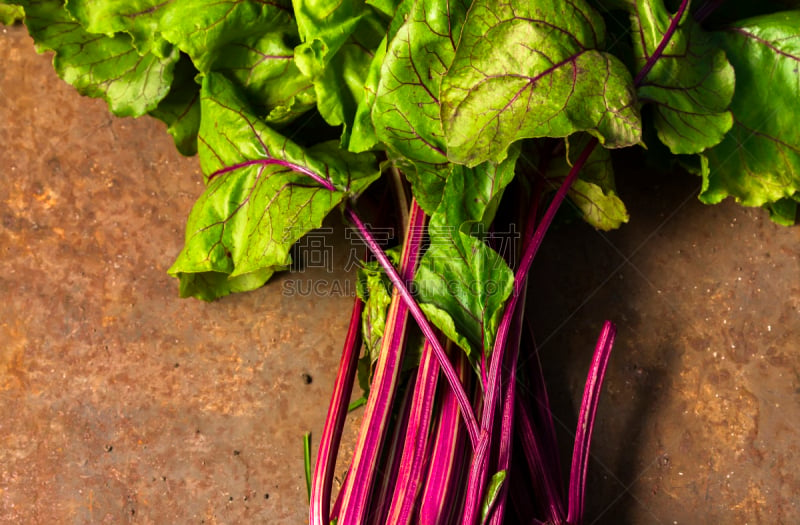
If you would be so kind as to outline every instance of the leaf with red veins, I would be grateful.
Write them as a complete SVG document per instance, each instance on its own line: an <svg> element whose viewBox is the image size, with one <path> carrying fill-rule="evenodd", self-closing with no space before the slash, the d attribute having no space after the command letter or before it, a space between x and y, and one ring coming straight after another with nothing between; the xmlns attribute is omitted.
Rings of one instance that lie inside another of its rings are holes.
<svg viewBox="0 0 800 525"><path fill-rule="evenodd" d="M717 203L729 195L745 206L760 206L795 196L800 189L800 127L795 116L800 98L800 9L745 20L715 35L717 42L725 51L736 72L735 94L730 108L734 117L733 127L719 145L703 153L707 160L700 199L706 203Z"/></svg>
<svg viewBox="0 0 800 525"><path fill-rule="evenodd" d="M654 105L656 131L660 140L675 154L691 154L698 153L719 143L734 123L728 107L733 97L735 80L734 71L723 50L713 43L711 35L703 31L690 15L688 8L671 15L666 9L662 0L631 1L628 7L631 17L636 68L642 71L637 77L640 100ZM658 58L652 58L660 44L671 31L668 43Z"/></svg>
<svg viewBox="0 0 800 525"><path fill-rule="evenodd" d="M598 229L606 231L618 228L624 223L628 222L629 216L624 204L616 192L615 180L610 151L598 146L592 152L580 173L579 177L570 188L568 196L573 205L577 207L586 222ZM575 161L592 138L584 132L565 139L567 155L550 161L545 176L554 191L560 186L569 173Z"/></svg>
<svg viewBox="0 0 800 525"><path fill-rule="evenodd" d="M455 47L470 2L455 0L415 0L402 25L389 43L381 70L376 99L371 113L376 135L396 157L414 186L414 194L422 208L430 214L435 211L440 199L449 170L445 139L440 116L440 84L455 54Z"/></svg>
<svg viewBox="0 0 800 525"><path fill-rule="evenodd" d="M174 44L191 56L199 70L206 72L206 67L223 45L239 39L293 26L290 0L270 0L266 1L244 0L69 0L67 7L71 15L85 27L88 32L109 35L121 32L130 34L134 44L141 53L151 52L159 56L167 56Z"/></svg>
<svg viewBox="0 0 800 525"><path fill-rule="evenodd" d="M230 46L240 44L246 45L261 36L275 32L295 35L296 31L289 0L175 0L167 3L162 0L158 8L160 16L159 29L164 38L190 56L199 72L206 73L219 66L220 62L230 50ZM158 0L147 0L153 2Z"/></svg>
<svg viewBox="0 0 800 525"><path fill-rule="evenodd" d="M266 2L233 0L70 0L67 9L89 32L107 34L126 32L132 36L134 45L140 52L151 51L160 56L173 50L173 45L190 56L200 72L220 71L239 83L251 103L273 123L284 123L312 108L315 102L314 90L310 80L301 73L295 62L294 44L299 40L296 24L292 18L290 0Z"/></svg>
<svg viewBox="0 0 800 525"><path fill-rule="evenodd" d="M336 143L322 143L306 150L273 130L253 114L235 91L234 85L221 74L211 73L204 78L201 90L201 122L198 140L201 165L207 178L207 188L195 204L187 224L185 245L169 273L181 279L181 295L211 300L234 291L244 291L260 287L276 271L286 267L291 263L290 247L307 232L320 227L325 216L344 199L365 189L379 174L375 158L369 154L358 155L341 151Z"/></svg>
<svg viewBox="0 0 800 525"><path fill-rule="evenodd" d="M121 34L111 36L89 33L69 15L62 0L44 0L40 1L18 1L24 8L26 14L25 22L39 52L54 50L53 65L59 76L72 85L83 95L101 98L107 101L112 112L118 116L140 116L155 108L168 93L173 79L173 71L179 55L176 49L163 58L151 53L140 54L134 46L129 35Z"/></svg>
<svg viewBox="0 0 800 525"><path fill-rule="evenodd" d="M291 31L276 31L253 35L225 45L210 66L211 70L221 72L240 86L248 101L270 124L284 124L313 108L316 101L313 83L301 73L294 59L294 50L288 42L297 37L292 27Z"/></svg>
<svg viewBox="0 0 800 525"><path fill-rule="evenodd" d="M502 255L490 247L485 240L504 190L514 177L519 148L514 148L501 164L487 163L473 169L455 165L446 184L442 201L430 220L428 228L429 246L422 258L415 277L415 286L421 307L434 325L466 352L476 369L481 355L488 355L493 346L504 307L513 287L514 274L503 259L510 249L500 234L494 236ZM514 242L506 237L506 242Z"/></svg>
<svg viewBox="0 0 800 525"><path fill-rule="evenodd" d="M442 118L449 160L473 166L487 160L502 160L510 144L520 139L535 137L564 137L578 131L587 131L607 147L626 147L640 142L641 126L632 79L621 61L608 53L601 52L605 30L603 18L583 0L546 0L499 3L493 0L476 0L470 9L453 62L442 82L441 93Z"/></svg>

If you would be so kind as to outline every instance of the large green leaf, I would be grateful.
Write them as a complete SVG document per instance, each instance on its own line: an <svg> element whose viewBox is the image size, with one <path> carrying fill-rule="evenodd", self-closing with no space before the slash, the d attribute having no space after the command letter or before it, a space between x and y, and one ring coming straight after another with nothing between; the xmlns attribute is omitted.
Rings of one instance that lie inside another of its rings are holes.
<svg viewBox="0 0 800 525"><path fill-rule="evenodd" d="M113 113L119 116L140 116L155 108L168 93L173 77L173 70L179 55L176 49L164 57L159 57L151 53L140 55L127 34L108 36L88 33L64 8L63 0L43 0L39 1L20 1L26 12L25 23L40 52L53 50L55 54L53 61L55 70L62 79L71 84L82 94L105 99Z"/></svg>
<svg viewBox="0 0 800 525"><path fill-rule="evenodd" d="M638 143L641 135L640 121L632 79L622 62L612 55L601 52L605 29L603 19L585 1L533 0L499 4L491 0L476 0L471 6L452 65L443 80L441 91L442 117L449 159L473 166L490 159L501 160L511 142L528 137L564 137L578 131L586 131L597 137L606 147L622 147Z"/></svg>
<svg viewBox="0 0 800 525"><path fill-rule="evenodd" d="M160 32L161 17L165 7L172 3L181 3L157 0L68 0L67 5L67 10L88 32L112 36L117 33L122 32L128 33L133 38L133 43L141 53L153 53L158 56L168 56L172 51L172 47L162 36Z"/></svg>
<svg viewBox="0 0 800 525"><path fill-rule="evenodd" d="M719 143L732 125L734 119L727 109L733 97L735 80L733 68L727 60L724 51L714 44L710 35L702 30L686 10L677 29L671 36L667 45L639 86L638 93L642 101L653 103L655 112L655 124L659 138L675 154L689 154L698 153ZM640 70L650 58L665 36L674 16L667 11L662 0L634 1L630 0L630 6L636 67Z"/></svg>
<svg viewBox="0 0 800 525"><path fill-rule="evenodd" d="M177 0L173 2L162 2L158 5L159 23L163 37L191 57L198 70L204 73L211 71L214 65L219 66L232 47L252 45L253 40L270 33L294 34L295 28L290 6L287 1L282 0L263 2L252 0Z"/></svg>
<svg viewBox="0 0 800 525"><path fill-rule="evenodd" d="M730 195L746 206L759 206L792 196L800 190L800 128L796 119L800 89L800 10L783 12L747 20L717 34L717 42L725 51L736 72L735 94L731 106L735 124L720 144L704 153L708 161L700 197L703 202L716 203Z"/></svg>
<svg viewBox="0 0 800 525"><path fill-rule="evenodd" d="M455 54L455 47L470 3L465 0L415 0L408 14L403 14L405 22L390 41L382 67L372 117L376 135L392 152L412 182L415 196L421 207L428 213L433 213L439 203L445 180L450 170L440 114L440 88L442 80Z"/></svg>
<svg viewBox="0 0 800 525"><path fill-rule="evenodd" d="M291 40L297 38L290 28L286 31L273 31L251 35L224 45L209 66L210 70L221 72L236 82L246 96L249 104L271 124L283 124L313 108L316 101L312 82L299 71L294 59L294 51L290 44Z"/></svg>
<svg viewBox="0 0 800 525"><path fill-rule="evenodd" d="M323 143L306 151L270 128L250 111L229 80L216 72L204 77L201 93L201 124L199 136L199 155L203 171L207 177L207 189L195 205L188 220L185 245L169 273L180 278L182 296L190 295L209 300L231 292L256 288L264 283L275 271L286 267L291 261L289 253L291 246L308 231L320 227L323 219L342 199L363 189L378 176L374 156L367 154L357 155L341 151L335 143ZM324 188L323 183L335 187L334 192Z"/></svg>
<svg viewBox="0 0 800 525"><path fill-rule="evenodd" d="M629 216L624 204L616 193L613 167L609 150L599 146L594 149L581 170L578 178L570 188L568 195L571 202L577 207L585 221L595 228L605 231L615 229L628 222ZM552 184L553 188L558 188L567 176L573 165L591 139L587 133L580 133L565 139L566 147L566 155L549 161L546 177Z"/></svg>
<svg viewBox="0 0 800 525"><path fill-rule="evenodd" d="M484 349L488 354L491 350L505 302L513 287L514 275L501 255L492 249L481 237L487 232L504 189L513 178L519 149L515 148L501 164L486 163L474 168L456 165L447 180L441 202L436 212L431 217L428 228L430 245L422 259L415 277L415 287L423 309L434 324L449 338L465 350L474 363Z"/></svg>

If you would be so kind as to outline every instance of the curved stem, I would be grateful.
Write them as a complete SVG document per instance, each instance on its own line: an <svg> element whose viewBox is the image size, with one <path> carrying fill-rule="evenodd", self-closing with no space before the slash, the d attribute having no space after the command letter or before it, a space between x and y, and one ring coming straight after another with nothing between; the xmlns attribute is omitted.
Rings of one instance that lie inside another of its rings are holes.
<svg viewBox="0 0 800 525"><path fill-rule="evenodd" d="M594 423L598 407L601 390L611 351L616 333L616 329L612 323L606 321L598 339L584 390L578 421L572 460L569 488L567 523L571 525L578 525L582 524L584 506L590 446Z"/></svg>
<svg viewBox="0 0 800 525"><path fill-rule="evenodd" d="M408 307L395 287L388 310L385 329L371 387L357 441L348 479L343 488L342 510L338 523L342 525L362 525L375 509L370 508L370 498L379 466L380 453L385 444L391 417L392 406L397 393L403 356L405 352L408 318ZM420 254L426 216L420 208L413 208L410 215L410 222L400 261L401 282L410 281L413 277ZM381 249L381 255L386 256Z"/></svg>
<svg viewBox="0 0 800 525"><path fill-rule="evenodd" d="M667 30L653 54L648 58L645 64L634 79L634 84L638 87L662 55L672 36L677 29L689 4L689 0L682 0L679 9L672 18Z"/></svg>
<svg viewBox="0 0 800 525"><path fill-rule="evenodd" d="M486 393L481 423L481 435L490 436L497 403L500 393L500 369L514 314L523 291L531 264L557 211L586 161L598 143L597 138L592 138L580 155L557 191L541 220L526 244L524 253L515 276L513 291L500 322L491 358L489 374L489 384ZM479 492L466 496L471 505L465 506L462 525L473 525L477 519L479 507L488 477L488 461L484 461L476 452L470 474L469 488Z"/></svg>
<svg viewBox="0 0 800 525"><path fill-rule="evenodd" d="M301 165L284 160L272 158L259 159L249 160L219 169L208 176L209 181L218 176L240 169L255 165L259 166L278 165L308 176L330 191L337 191L332 182L313 171Z"/></svg>
<svg viewBox="0 0 800 525"><path fill-rule="evenodd" d="M437 338L431 325L409 291L406 285L400 277L390 261L352 207L348 207L346 212L348 217L356 226L370 250L379 262L408 307L411 314L417 322L423 334L431 344L435 355L444 374L458 401L473 448L477 446L479 439L478 424L464 389L454 369ZM412 209L419 206L413 200Z"/></svg>

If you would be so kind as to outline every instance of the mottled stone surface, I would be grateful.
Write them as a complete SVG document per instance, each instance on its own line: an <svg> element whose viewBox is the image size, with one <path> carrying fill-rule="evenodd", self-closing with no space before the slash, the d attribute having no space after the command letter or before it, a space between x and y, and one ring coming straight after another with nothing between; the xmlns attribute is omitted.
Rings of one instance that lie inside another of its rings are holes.
<svg viewBox="0 0 800 525"><path fill-rule="evenodd" d="M111 118L103 102L82 98L55 76L47 56L37 56L23 28L0 29L0 293L0 523L305 523L306 499L302 465L302 434L320 435L351 301L323 282L318 294L285 294L290 290L308 291L305 279L331 279L322 269L284 277L261 290L209 304L177 298L177 284L164 273L181 248L185 218L203 186L196 160L179 157L160 122ZM603 235L580 225L563 226L550 233L535 265L530 302L565 451L565 465L590 353L603 319L616 321L619 333L597 422L589 481L587 523L644 524L799 523L800 444L800 230L774 227L761 211L740 209L730 203L710 209L696 202L697 180L685 175L657 176L636 165L620 170L620 193L631 209L631 223L618 232ZM341 269L349 253L339 250L334 264ZM353 439L356 414L352 414L348 439Z"/></svg>

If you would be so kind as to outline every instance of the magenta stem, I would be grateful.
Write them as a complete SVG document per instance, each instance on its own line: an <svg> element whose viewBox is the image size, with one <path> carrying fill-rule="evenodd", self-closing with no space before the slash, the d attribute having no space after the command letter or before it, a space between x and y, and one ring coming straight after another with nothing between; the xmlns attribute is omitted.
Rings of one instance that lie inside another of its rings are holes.
<svg viewBox="0 0 800 525"><path fill-rule="evenodd" d="M523 297L521 306L516 310L511 330L516 336L509 344L506 367L508 371L502 405L502 418L500 428L499 448L496 471L506 471L507 478L489 514L488 525L502 525L504 519L508 494L508 485L510 481L510 469L514 432L515 407L514 400L516 396L517 364L520 348L525 302ZM523 287L523 296L527 288Z"/></svg>
<svg viewBox="0 0 800 525"><path fill-rule="evenodd" d="M444 374L458 401L472 445L476 447L478 443L478 424L466 394L457 374L448 359L429 322L384 252L380 247L352 207L348 207L346 212L348 217L357 227L363 239L390 279L395 288L400 294L412 315L417 322L423 334L431 344L435 355ZM413 201L412 210L419 207L417 203Z"/></svg>
<svg viewBox="0 0 800 525"><path fill-rule="evenodd" d="M432 350L430 343L425 341L421 361L417 371L415 391L411 406L411 412L407 426L397 482L393 488L395 496L391 504L386 523L397 525L410 525L417 495L422 479L422 474L429 443L428 439L431 423L438 376L440 368Z"/></svg>
<svg viewBox="0 0 800 525"><path fill-rule="evenodd" d="M653 54L648 58L645 64L634 79L635 86L640 86L646 76L651 70L655 64L661 57L672 36L677 29L684 14L689 4L689 0L682 0L682 1L677 11L673 16L667 30Z"/></svg>
<svg viewBox="0 0 800 525"><path fill-rule="evenodd" d="M411 377L406 386L403 395L389 441L387 449L382 454L382 463L383 467L380 472L380 480L377 495L370 498L368 513L366 520L367 525L384 525L389 522L387 517L397 497L398 483L401 479L401 451L405 449L407 436L405 432L412 416L411 411L415 388L415 378Z"/></svg>
<svg viewBox="0 0 800 525"><path fill-rule="evenodd" d="M385 332L357 441L348 479L343 489L342 510L338 523L342 525L362 525L370 514L378 510L370 507L369 501L378 467L381 450L385 444L391 413L391 408L396 395L403 357L406 346L406 329L408 322L408 307L395 288L387 316ZM412 280L420 254L426 216L421 209L412 207L408 228L400 262L401 282Z"/></svg>
<svg viewBox="0 0 800 525"><path fill-rule="evenodd" d="M218 176L240 169L256 165L260 166L277 165L285 167L291 170L308 176L330 191L336 191L336 189L330 181L311 170L298 164L283 160L271 158L265 158L246 161L222 168L214 172L207 177L209 181Z"/></svg>
<svg viewBox="0 0 800 525"><path fill-rule="evenodd" d="M432 440L433 448L431 452L427 475L420 499L420 508L415 523L426 524L450 523L461 498L461 484L466 447L466 438L465 427L459 415L458 403L451 388L441 388L441 404L438 413L438 424ZM464 353L457 349L454 357L460 378L467 384L471 378L472 370Z"/></svg>
<svg viewBox="0 0 800 525"><path fill-rule="evenodd" d="M616 329L612 323L606 321L597 342L588 375L583 395L578 421L573 453L569 486L569 495L567 521L568 525L578 525L582 524L585 498L587 472L591 439L601 391L614 340L616 333Z"/></svg>
<svg viewBox="0 0 800 525"><path fill-rule="evenodd" d="M509 299L499 326L491 359L489 375L489 384L484 401L484 409L481 422L481 432L488 440L500 391L500 383L499 376L504 352L515 310L523 291L531 264L557 211L586 161L598 143L597 138L592 138L583 150L556 193L528 242L515 277L512 295ZM477 519L488 475L488 461L480 457L477 450L471 466L469 488L478 492L473 494L468 493L467 498L469 505L465 506L462 525L473 525Z"/></svg>
<svg viewBox="0 0 800 525"><path fill-rule="evenodd" d="M347 336L344 346L319 448L312 484L310 502L310 525L330 525L330 498L336 460L347 412L348 403L352 390L357 369L357 364L361 343L361 334L360 325L363 302L356 297L351 315Z"/></svg>

